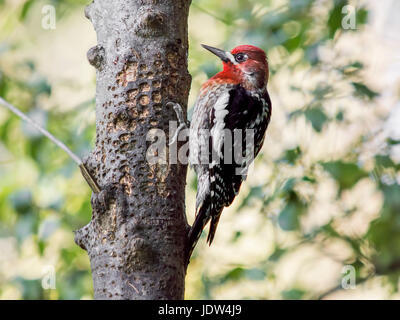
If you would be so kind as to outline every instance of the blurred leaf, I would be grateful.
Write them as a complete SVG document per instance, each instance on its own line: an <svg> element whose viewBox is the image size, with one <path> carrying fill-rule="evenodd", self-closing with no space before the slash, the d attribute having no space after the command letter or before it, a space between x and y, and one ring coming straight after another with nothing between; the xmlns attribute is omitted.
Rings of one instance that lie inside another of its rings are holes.
<svg viewBox="0 0 400 320"><path fill-rule="evenodd" d="M9 199L14 210L20 214L26 214L30 212L31 212L33 205L32 194L30 190L28 189L22 189L10 195Z"/></svg>
<svg viewBox="0 0 400 320"><path fill-rule="evenodd" d="M339 71L345 75L352 75L356 74L361 70L365 67L364 66L361 62L357 61L352 63L338 69Z"/></svg>
<svg viewBox="0 0 400 320"><path fill-rule="evenodd" d="M232 242L235 242L242 236L242 232L240 231L236 231L233 237Z"/></svg>
<svg viewBox="0 0 400 320"><path fill-rule="evenodd" d="M238 208L238 211L244 208L245 207L251 206L253 202L252 203L253 199L259 199L263 200L265 196L264 190L263 186L253 186L255 187L251 187L249 192L242 202Z"/></svg>
<svg viewBox="0 0 400 320"><path fill-rule="evenodd" d="M63 273L61 278L63 285L59 290L60 294L60 299L65 300L74 300L81 299L83 294L87 292L88 288L86 287L88 278L90 279L89 284L91 284L91 277L88 271L84 270L72 270L64 274ZM59 282L61 281L56 281Z"/></svg>
<svg viewBox="0 0 400 320"><path fill-rule="evenodd" d="M265 278L265 273L263 270L256 268L247 269L240 267L236 267L228 272L221 280L221 283L224 283L228 281L237 281L243 278L245 278L256 281L264 280Z"/></svg>
<svg viewBox="0 0 400 320"><path fill-rule="evenodd" d="M308 182L312 183L316 183L317 182L316 179L308 176L303 176L302 180Z"/></svg>
<svg viewBox="0 0 400 320"><path fill-rule="evenodd" d="M44 240L48 239L59 227L60 226L60 222L58 219L54 218L47 218L40 224L39 229L39 239Z"/></svg>
<svg viewBox="0 0 400 320"><path fill-rule="evenodd" d="M298 146L295 148L286 150L283 155L278 161L281 162L286 162L292 165L294 165L296 161L301 155L302 154L301 150L299 146Z"/></svg>
<svg viewBox="0 0 400 320"><path fill-rule="evenodd" d="M201 282L203 286L203 294L206 300L207 299L212 299L211 294L211 290L213 286L213 283L207 275L208 274L204 273L201 276Z"/></svg>
<svg viewBox="0 0 400 320"><path fill-rule="evenodd" d="M368 22L369 13L367 9L363 8L357 8L356 11L356 20L358 25L365 24Z"/></svg>
<svg viewBox="0 0 400 320"><path fill-rule="evenodd" d="M320 62L319 53L318 54L318 49L321 43L319 42L318 42L314 44L305 48L305 58L309 61L312 66L314 66Z"/></svg>
<svg viewBox="0 0 400 320"><path fill-rule="evenodd" d="M282 188L282 193L286 195L292 191L294 187L296 182L296 178L291 178L287 180L286 180Z"/></svg>
<svg viewBox="0 0 400 320"><path fill-rule="evenodd" d="M25 20L29 11L34 3L34 0L27 0L22 7L20 14L19 20Z"/></svg>
<svg viewBox="0 0 400 320"><path fill-rule="evenodd" d="M36 67L36 65L34 61L32 60L25 60L22 64L23 66L27 66L31 72L35 71Z"/></svg>
<svg viewBox="0 0 400 320"><path fill-rule="evenodd" d="M25 216L19 217L19 218L15 226L15 234L18 241L21 242L33 234L36 233L36 229L38 222L37 217L32 215L27 215Z"/></svg>
<svg viewBox="0 0 400 320"><path fill-rule="evenodd" d="M322 82L320 83L319 83L315 89L311 91L311 93L314 97L316 100L320 100L324 99L327 95L333 92L333 90L332 86L326 83ZM322 108L323 107L319 105L318 108Z"/></svg>
<svg viewBox="0 0 400 320"><path fill-rule="evenodd" d="M292 290L287 290L282 292L282 295L283 299L288 300L298 300L302 299L305 293L306 292L300 289L290 289Z"/></svg>
<svg viewBox="0 0 400 320"><path fill-rule="evenodd" d="M289 4L290 10L295 11L303 10L308 8L312 3L314 1L306 0L290 0Z"/></svg>
<svg viewBox="0 0 400 320"><path fill-rule="evenodd" d="M37 242L38 250L40 255L43 256L46 246L46 242L39 239Z"/></svg>
<svg viewBox="0 0 400 320"><path fill-rule="evenodd" d="M380 217L374 221L372 223L368 231L367 237L370 241L371 245L376 249L375 264L378 270L381 274L386 272L395 261L400 260L400 234L398 231L400 228L400 217L398 213L400 212L400 185L396 184L390 185L386 185L382 184L381 187L384 197L384 203Z"/></svg>
<svg viewBox="0 0 400 320"><path fill-rule="evenodd" d="M34 91L35 96L37 95L44 94L48 96L51 95L51 86L45 78L40 76L35 76L27 83L27 87Z"/></svg>
<svg viewBox="0 0 400 320"><path fill-rule="evenodd" d="M264 280L266 275L265 271L257 268L253 268L251 269L247 269L245 272L246 277L251 280L258 281Z"/></svg>
<svg viewBox="0 0 400 320"><path fill-rule="evenodd" d="M322 132L321 131L324 125L328 119L324 112L323 112L321 108L314 107L316 108L310 108L305 111L305 116L308 121L311 122L313 129L318 132Z"/></svg>
<svg viewBox="0 0 400 320"><path fill-rule="evenodd" d="M365 84L357 82L352 82L352 84L355 90L355 95L361 98L365 98L368 100L372 100L379 95L378 93L372 90L365 85Z"/></svg>
<svg viewBox="0 0 400 320"><path fill-rule="evenodd" d="M289 194L286 205L280 213L278 217L278 221L279 225L283 230L288 231L293 231L299 228L299 218L305 211L306 207L304 203L302 202L294 191L291 191Z"/></svg>
<svg viewBox="0 0 400 320"><path fill-rule="evenodd" d="M274 262L279 261L279 260L287 251L288 250L280 247L278 247L276 246L273 253L269 256L268 260Z"/></svg>
<svg viewBox="0 0 400 320"><path fill-rule="evenodd" d="M43 291L40 279L30 280L21 277L17 277L12 281L17 284L20 289L22 293L22 299L27 300L35 300L42 299L44 298Z"/></svg>
<svg viewBox="0 0 400 320"><path fill-rule="evenodd" d="M245 271L242 267L236 267L228 272L222 279L221 282L223 283L227 281L236 281L240 279L244 275Z"/></svg>
<svg viewBox="0 0 400 320"><path fill-rule="evenodd" d="M335 34L338 29L341 29L341 24L343 16L342 14L342 10L343 6L347 5L349 1L343 0L334 0L334 6L329 15L328 24L329 34L329 38L333 38Z"/></svg>
<svg viewBox="0 0 400 320"><path fill-rule="evenodd" d="M396 165L390 157L391 156L385 155L376 155L375 158L376 167L391 168L398 170L400 169L400 165Z"/></svg>
<svg viewBox="0 0 400 320"><path fill-rule="evenodd" d="M285 206L285 207L281 212L279 215L278 219L279 225L283 230L288 231L292 231L297 229L299 225L297 205L290 203Z"/></svg>
<svg viewBox="0 0 400 320"><path fill-rule="evenodd" d="M329 162L321 163L325 171L326 171L336 180L339 185L340 189L347 189L351 188L361 179L368 176L366 172L360 168L355 163L338 161Z"/></svg>
<svg viewBox="0 0 400 320"><path fill-rule="evenodd" d="M388 138L387 141L388 144L391 145L395 145L400 144L400 140L399 140Z"/></svg>
<svg viewBox="0 0 400 320"><path fill-rule="evenodd" d="M335 117L336 121L341 122L344 120L344 115L343 111L339 111L336 115Z"/></svg>

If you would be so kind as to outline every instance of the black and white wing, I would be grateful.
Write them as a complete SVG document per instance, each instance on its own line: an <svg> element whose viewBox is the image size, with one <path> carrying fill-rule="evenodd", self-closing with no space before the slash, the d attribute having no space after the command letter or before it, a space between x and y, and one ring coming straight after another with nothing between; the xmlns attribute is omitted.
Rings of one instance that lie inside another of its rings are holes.
<svg viewBox="0 0 400 320"><path fill-rule="evenodd" d="M196 201L196 219L189 233L188 250L188 260L207 222L211 219L210 229L207 241L211 244L213 240L221 213L224 207L229 206L239 191L241 184L246 177L245 173L252 160L259 152L262 146L265 134L271 115L271 103L267 92L262 96L258 94L249 94L241 85L224 84L213 90L208 90L208 96L201 96L197 101L191 124L189 149L190 153L190 161L198 176L198 183ZM253 139L247 139L246 132L249 128L253 134ZM253 151L252 154L246 153L246 146Z"/></svg>

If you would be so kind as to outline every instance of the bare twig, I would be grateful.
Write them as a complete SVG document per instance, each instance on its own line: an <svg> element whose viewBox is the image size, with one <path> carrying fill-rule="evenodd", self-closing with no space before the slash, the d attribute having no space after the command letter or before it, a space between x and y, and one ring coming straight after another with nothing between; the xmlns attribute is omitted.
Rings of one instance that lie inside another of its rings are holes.
<svg viewBox="0 0 400 320"><path fill-rule="evenodd" d="M80 158L74 153L62 142L55 137L49 132L41 126L36 122L30 118L16 107L5 100L0 96L0 105L2 105L19 117L31 125L48 138L55 144L67 153L73 161L77 163L81 170L83 176L93 191L96 193L100 192L100 189L94 178L92 177Z"/></svg>
<svg viewBox="0 0 400 320"><path fill-rule="evenodd" d="M30 124L63 150L78 164L78 166L82 164L82 162L80 158L69 149L66 145L56 138L50 133L26 115L16 107L11 104L5 100L1 97L0 98L0 104L7 108L8 109L22 119Z"/></svg>

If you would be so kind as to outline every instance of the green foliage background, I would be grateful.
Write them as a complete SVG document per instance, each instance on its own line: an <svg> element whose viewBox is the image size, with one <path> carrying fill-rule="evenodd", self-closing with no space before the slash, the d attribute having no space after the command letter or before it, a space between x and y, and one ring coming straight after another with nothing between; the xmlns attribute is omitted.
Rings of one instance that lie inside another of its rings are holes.
<svg viewBox="0 0 400 320"><path fill-rule="evenodd" d="M202 82L220 70L220 62L199 47L202 42L228 49L240 44L255 44L268 52L270 65L269 89L273 103L272 121L262 154L256 160L254 176L250 177L233 206L224 213L215 243L210 249L202 243L196 251L188 272L186 298L319 299L342 291L342 265L353 265L359 291L371 291L373 297L397 298L400 257L400 204L399 165L393 154L400 142L386 133L385 125L391 109L381 103L380 89L370 84L368 59L350 49L371 21L368 7L361 2L356 7L357 30L343 30L341 24L343 16L342 9L350 1L274 0L239 0L231 1L193 0L190 17L190 69L193 79L190 101L191 106ZM0 251L0 299L89 299L93 296L89 261L85 252L73 243L73 231L90 221L90 192L74 163L64 153L8 112L0 108ZM62 78L68 67L63 61L49 78L38 65L41 53L47 44L39 39L52 33L61 38L75 22L95 40L91 24L83 18L84 0L28 1L4 1L0 3L0 95L39 121L78 154L83 155L92 147L94 139L94 102L95 72L90 69L89 79L82 88L79 84L82 74L76 74L76 82ZM52 31L41 29L41 7L46 4L54 4L57 14L57 29ZM56 273L56 290L42 289L43 270L52 265ZM195 178L192 172L188 176L187 209L191 220L194 210ZM73 51L77 42L69 43L68 36L62 46ZM66 90L54 94L60 85ZM306 280L310 272L315 282Z"/></svg>

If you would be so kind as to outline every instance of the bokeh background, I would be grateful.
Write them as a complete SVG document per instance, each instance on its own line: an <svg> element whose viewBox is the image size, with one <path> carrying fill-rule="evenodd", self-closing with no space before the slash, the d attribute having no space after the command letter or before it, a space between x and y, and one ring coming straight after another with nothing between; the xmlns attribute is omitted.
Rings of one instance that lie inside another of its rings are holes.
<svg viewBox="0 0 400 320"><path fill-rule="evenodd" d="M194 253L187 275L186 299L398 299L400 263L400 2L396 0L371 1L319 0L237 0L231 1L193 0L189 20L190 53L189 66L193 78L189 106L192 107L201 83L221 69L220 61L200 47L201 43L228 49L240 44L253 44L267 50L271 70L269 90L273 104L272 119L263 149L233 205L224 211L214 243L208 248L203 237ZM91 220L90 191L72 160L50 142L0 106L0 299L93 299L93 290L88 256L73 242L73 232ZM19 107L83 157L94 145L94 121L95 72L86 59L86 51L97 43L95 32L83 12L87 0L0 0L0 96ZM193 172L188 171L187 211L189 222L193 221L196 181ZM51 4L56 9L56 29L42 28L43 6ZM346 4L355 9L356 29L344 29L342 23L351 8L342 9ZM55 275L55 289L43 289L43 280L50 275ZM355 287L345 289L342 285L343 276L352 276L354 271Z"/></svg>

